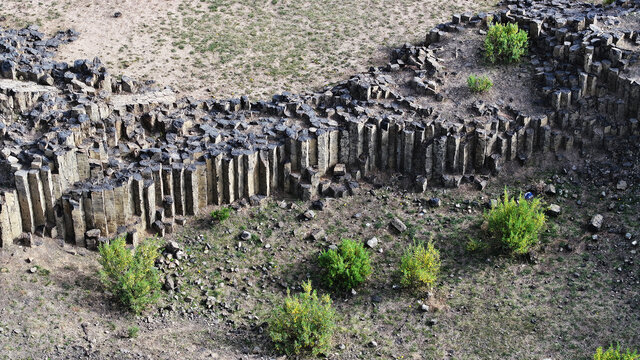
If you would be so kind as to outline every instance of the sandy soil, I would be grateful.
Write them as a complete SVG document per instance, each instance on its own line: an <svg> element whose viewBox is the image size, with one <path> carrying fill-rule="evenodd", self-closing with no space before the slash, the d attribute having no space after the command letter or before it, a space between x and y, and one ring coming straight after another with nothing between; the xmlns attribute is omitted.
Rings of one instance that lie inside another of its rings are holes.
<svg viewBox="0 0 640 360"><path fill-rule="evenodd" d="M196 96L209 95L220 98L247 94L254 97L268 97L283 90L299 92L341 80L348 75L386 61L388 47L422 40L430 27L449 18L453 12L486 10L494 1L457 0L452 2L407 0L391 1L382 0L314 1L304 2L285 0L243 2L235 0L151 0L142 2L134 0L101 0L91 1L63 0L42 2L34 0L5 0L0 8L1 27L16 27L34 23L47 33L72 27L81 33L79 40L62 48L58 56L60 60L71 61L80 58L100 57L116 75L122 73L144 79L152 79ZM116 12L121 12L120 18L113 17Z"/></svg>

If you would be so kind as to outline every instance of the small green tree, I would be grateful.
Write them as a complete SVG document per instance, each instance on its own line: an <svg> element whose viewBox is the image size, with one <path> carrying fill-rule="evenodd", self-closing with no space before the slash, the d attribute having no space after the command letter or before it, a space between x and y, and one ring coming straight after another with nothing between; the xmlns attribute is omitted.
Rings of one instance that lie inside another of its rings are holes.
<svg viewBox="0 0 640 360"><path fill-rule="evenodd" d="M519 29L517 24L511 23L505 25L499 24L490 25L484 43L485 58L492 64L499 63L508 63L519 62L522 56L526 54L528 45L528 34L523 30Z"/></svg>
<svg viewBox="0 0 640 360"><path fill-rule="evenodd" d="M330 348L331 338L335 329L335 314L328 295L323 295L320 299L309 281L302 284L303 292L293 297L288 291L284 303L276 308L269 319L269 334L277 351L290 355L305 353L316 355L327 353Z"/></svg>
<svg viewBox="0 0 640 360"><path fill-rule="evenodd" d="M468 86L471 92L476 93L480 93L489 90L493 86L493 82L485 75L481 76L474 75L470 75L467 80Z"/></svg>
<svg viewBox="0 0 640 360"><path fill-rule="evenodd" d="M505 187L503 200L484 215L488 224L488 231L495 241L498 247L511 253L517 255L523 255L528 253L539 241L539 234L543 227L546 220L540 199L525 200L524 196L521 193L517 201L510 196Z"/></svg>
<svg viewBox="0 0 640 360"><path fill-rule="evenodd" d="M328 287L335 288L342 290L349 290L356 287L366 280L372 271L368 252L361 243L348 239L344 239L337 249L332 249L321 252L318 258L318 263L324 272L324 281Z"/></svg>
<svg viewBox="0 0 640 360"><path fill-rule="evenodd" d="M640 360L640 355L635 349L633 352L629 349L626 350L626 352L622 352L619 343L615 348L612 344L606 351L601 347L599 347L594 355L594 360Z"/></svg>
<svg viewBox="0 0 640 360"><path fill-rule="evenodd" d="M114 294L121 304L135 313L141 313L148 305L156 302L159 296L160 284L160 279L158 271L154 265L156 259L159 255L159 248L158 241L154 239L149 239L145 241L136 248L134 253L126 247L125 238L117 238L109 243L100 245L99 250L100 255L99 262L102 267L99 273L102 282L107 290Z"/></svg>
<svg viewBox="0 0 640 360"><path fill-rule="evenodd" d="M434 286L440 270L441 264L439 251L435 248L432 242L425 243L423 242L418 242L409 247L405 252L401 259L400 268L401 282L402 286L415 288L424 287L430 288Z"/></svg>

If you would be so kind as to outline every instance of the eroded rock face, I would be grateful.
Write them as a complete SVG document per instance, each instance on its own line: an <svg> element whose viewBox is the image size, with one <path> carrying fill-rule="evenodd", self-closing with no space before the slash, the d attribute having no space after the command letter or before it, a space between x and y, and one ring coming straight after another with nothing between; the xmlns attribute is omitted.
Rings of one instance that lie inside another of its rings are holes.
<svg viewBox="0 0 640 360"><path fill-rule="evenodd" d="M113 77L98 59L61 63L52 60L56 47L79 36L73 31L61 32L48 41L35 27L19 30L0 30L0 170L0 245L8 246L24 232L57 236L81 246L94 247L102 240L126 233L134 244L140 233L151 232L163 235L208 205L250 200L253 205L280 190L308 199L323 196L343 197L358 191L358 182L380 172L398 172L420 192L431 186L455 187L464 182L475 182L481 190L486 184L486 175L499 172L506 161L527 162L531 157L593 147L613 150L617 141L638 136L640 89L638 81L638 24L616 20L638 9L639 1L618 2L618 6L606 7L562 1L506 1L492 14L462 14L428 32L424 46L406 45L391 52L390 62L316 93L274 95L270 101L252 101L246 97L225 100L181 98L169 88L159 89L127 77ZM524 65L500 68L492 96L477 100L464 86L467 74L483 69L478 51L488 21L517 23L530 34L530 54Z"/></svg>

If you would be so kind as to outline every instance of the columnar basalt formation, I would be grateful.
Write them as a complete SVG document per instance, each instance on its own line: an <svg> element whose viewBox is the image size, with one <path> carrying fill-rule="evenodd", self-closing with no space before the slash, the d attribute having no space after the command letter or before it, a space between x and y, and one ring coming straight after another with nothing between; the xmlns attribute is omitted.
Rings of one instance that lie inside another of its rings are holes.
<svg viewBox="0 0 640 360"><path fill-rule="evenodd" d="M73 31L61 32L48 41L36 28L0 31L0 168L0 246L7 247L28 234L61 238L76 245L95 248L99 242L125 233L134 245L140 235L169 233L177 223L211 205L229 204L246 198L253 204L281 190L304 199L325 196L342 197L358 189L357 181L380 172L399 173L420 192L431 186L455 187L465 180L483 184L482 176L499 172L506 161L525 162L535 156L592 147L612 150L617 139L632 139L639 134L640 84L638 1L620 1L609 7L565 1L534 1L508 0L495 13L453 15L452 20L429 31L423 44L393 50L390 62L316 93L275 95L270 101L251 101L245 97L227 100L180 98L170 89L157 89L124 76L112 77L98 59L63 63L51 60L57 46L78 36ZM518 99L477 100L458 89L455 79L476 55L483 29L491 22L516 23L530 34L530 53L525 66L506 68L504 76L517 80L511 84Z"/></svg>

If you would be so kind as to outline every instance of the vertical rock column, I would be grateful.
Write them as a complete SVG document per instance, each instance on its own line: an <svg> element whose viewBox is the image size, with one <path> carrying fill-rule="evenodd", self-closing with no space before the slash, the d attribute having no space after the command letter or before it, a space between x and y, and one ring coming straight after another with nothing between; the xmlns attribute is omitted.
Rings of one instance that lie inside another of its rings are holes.
<svg viewBox="0 0 640 360"><path fill-rule="evenodd" d="M27 171L23 170L20 170L14 173L15 182L22 222L22 230L25 232L29 232L33 233L35 231L34 214L33 214L31 197Z"/></svg>
<svg viewBox="0 0 640 360"><path fill-rule="evenodd" d="M236 200L235 193L235 170L233 158L228 158L224 157L222 161L223 181L223 186L224 202L228 204L232 203Z"/></svg>
<svg viewBox="0 0 640 360"><path fill-rule="evenodd" d="M329 144L330 136L328 131L322 129L318 129L316 133L317 137L316 141L317 143L317 166L320 176L323 176L326 172L329 165L330 152L329 148Z"/></svg>
<svg viewBox="0 0 640 360"><path fill-rule="evenodd" d="M184 190L184 170L182 164L173 164L172 169L173 191L173 195L174 207L175 211L174 215L182 216L186 215L185 209Z"/></svg>
<svg viewBox="0 0 640 360"><path fill-rule="evenodd" d="M185 215L190 215L192 216L197 214L199 209L199 202L198 197L200 196L199 191L197 171L195 165L189 165L184 171L184 185L185 211Z"/></svg>
<svg viewBox="0 0 640 360"><path fill-rule="evenodd" d="M365 171L373 171L377 164L378 146L377 129L374 124L366 124L364 131L364 136L365 142L364 147L366 155L368 158L368 167Z"/></svg>
<svg viewBox="0 0 640 360"><path fill-rule="evenodd" d="M1 198L0 196L0 248L6 248L12 245L14 240L22 233L22 220L20 216L20 209L17 196L17 191L6 191Z"/></svg>
<svg viewBox="0 0 640 360"><path fill-rule="evenodd" d="M258 156L258 152L254 150L250 151L247 151L244 157L244 162L246 174L244 179L245 197L249 198L250 197L257 194L259 184L257 180L259 176L258 172L259 170L257 166Z"/></svg>
<svg viewBox="0 0 640 360"><path fill-rule="evenodd" d="M30 191L32 206L34 221L34 225L36 228L44 227L46 223L45 212L46 203L45 203L43 186L40 178L38 170L33 169L28 172L29 191Z"/></svg>
<svg viewBox="0 0 640 360"><path fill-rule="evenodd" d="M275 149L268 149L259 151L258 164L259 183L258 194L266 196L270 196L271 192L271 175L270 154L272 151L275 155Z"/></svg>

